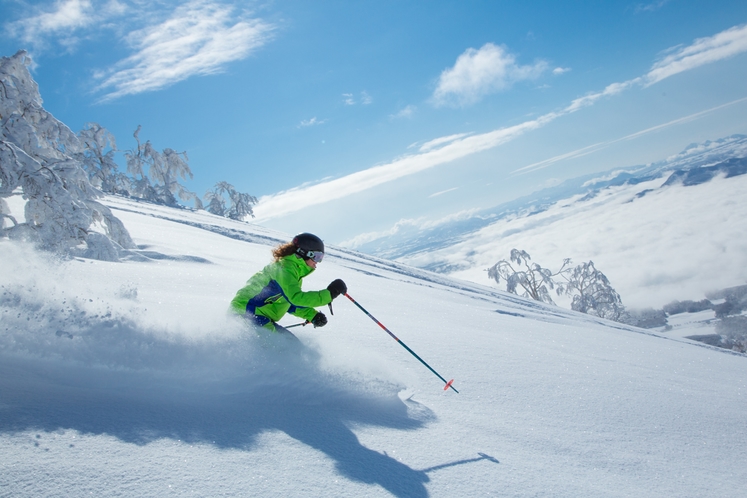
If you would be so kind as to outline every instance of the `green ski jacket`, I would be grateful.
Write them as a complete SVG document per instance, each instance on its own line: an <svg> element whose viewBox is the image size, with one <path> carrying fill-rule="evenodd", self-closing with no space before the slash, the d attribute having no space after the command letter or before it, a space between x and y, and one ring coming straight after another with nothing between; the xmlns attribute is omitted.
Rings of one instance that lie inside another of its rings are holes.
<svg viewBox="0 0 747 498"><path fill-rule="evenodd" d="M282 258L268 265L249 279L244 287L239 290L231 302L231 309L234 313L251 318L259 325L274 331L275 327L274 323L280 320L287 312L306 320L311 321L318 312L313 308L331 303L332 299L329 290L325 289L318 291L305 292L301 290L302 279L314 271L302 258L294 254Z"/></svg>

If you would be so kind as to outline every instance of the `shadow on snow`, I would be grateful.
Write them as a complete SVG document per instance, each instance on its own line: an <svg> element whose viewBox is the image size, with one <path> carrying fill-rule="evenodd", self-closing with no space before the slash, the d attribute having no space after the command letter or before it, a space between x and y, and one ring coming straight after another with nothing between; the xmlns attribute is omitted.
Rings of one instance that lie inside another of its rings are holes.
<svg viewBox="0 0 747 498"><path fill-rule="evenodd" d="M94 435L106 434L128 443L143 445L164 438L251 451L259 435L266 431L278 430L330 457L341 475L354 481L381 486L396 496L426 496L427 471L415 470L387 455L364 447L349 427L360 424L414 431L434 418L430 410L412 401L402 402L397 395L398 387L384 382L368 383L321 371L315 351L288 351L289 347L253 348L244 365L237 361L246 351L216 360L216 351L202 351L208 359L182 370L173 367L181 356L186 362L202 355L185 353L190 346L171 343L156 345L156 351L171 350L165 370L153 369L153 357L148 367L98 366L63 360L4 353L0 362L0 398L3 402L0 433L14 433L32 430L48 431L71 430ZM56 336L55 340L70 343L69 338Z"/></svg>

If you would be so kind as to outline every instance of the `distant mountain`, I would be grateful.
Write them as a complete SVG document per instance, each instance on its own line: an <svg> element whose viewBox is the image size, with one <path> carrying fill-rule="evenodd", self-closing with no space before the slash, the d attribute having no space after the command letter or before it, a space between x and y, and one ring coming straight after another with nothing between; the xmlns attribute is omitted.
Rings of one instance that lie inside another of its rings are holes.
<svg viewBox="0 0 747 498"><path fill-rule="evenodd" d="M400 230L394 235L377 239L357 247L359 251L391 260L410 256L437 248L441 249L462 242L472 234L483 228L509 217L528 216L542 212L562 200L581 195L590 200L606 188L624 185L633 185L659 178L669 177L662 186L680 183L686 186L698 185L709 181L720 174L728 178L747 173L747 135L734 135L718 140L689 145L680 153L661 161L582 176L568 180L560 184L475 213L468 217L424 229ZM428 269L439 271L449 270L438 265L429 265ZM638 195L646 195L645 190Z"/></svg>

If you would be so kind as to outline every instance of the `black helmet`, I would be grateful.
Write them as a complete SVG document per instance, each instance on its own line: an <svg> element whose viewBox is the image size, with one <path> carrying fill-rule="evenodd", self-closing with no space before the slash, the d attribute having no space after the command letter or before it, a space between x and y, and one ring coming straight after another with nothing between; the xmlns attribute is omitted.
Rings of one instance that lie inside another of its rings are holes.
<svg viewBox="0 0 747 498"><path fill-rule="evenodd" d="M309 233L302 233L295 236L292 241L296 248L296 254L305 259L315 259L314 256L316 253L324 255L324 242L318 237ZM318 260L321 261L321 255Z"/></svg>

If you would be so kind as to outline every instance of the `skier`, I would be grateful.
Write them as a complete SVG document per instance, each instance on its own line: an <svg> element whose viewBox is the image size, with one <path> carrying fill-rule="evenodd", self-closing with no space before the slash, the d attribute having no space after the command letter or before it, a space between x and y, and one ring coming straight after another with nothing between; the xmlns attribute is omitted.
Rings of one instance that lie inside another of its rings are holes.
<svg viewBox="0 0 747 498"><path fill-rule="evenodd" d="M331 303L337 296L347 293L346 284L340 279L333 280L326 289L307 292L301 291L302 279L314 271L324 257L324 244L320 238L310 233L302 233L295 236L292 241L278 246L273 251L274 261L249 279L244 287L239 290L231 302L231 310L256 325L277 332L294 335L289 331L277 323L287 312L299 317L318 328L327 324L327 318L324 313L313 309Z"/></svg>

